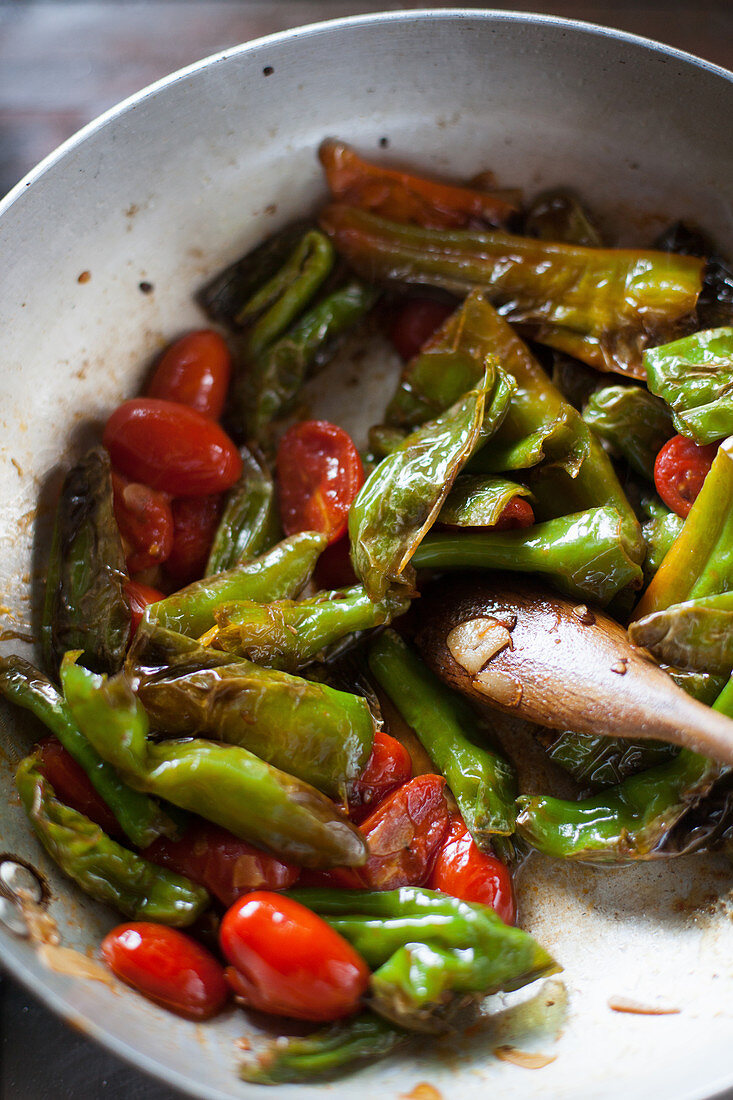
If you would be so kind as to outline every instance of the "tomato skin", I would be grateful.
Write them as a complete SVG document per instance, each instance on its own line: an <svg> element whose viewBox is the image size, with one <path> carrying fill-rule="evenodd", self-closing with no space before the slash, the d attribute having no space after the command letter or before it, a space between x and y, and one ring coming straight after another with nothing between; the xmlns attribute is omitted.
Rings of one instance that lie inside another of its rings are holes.
<svg viewBox="0 0 733 1100"><path fill-rule="evenodd" d="M714 443L704 446L699 445L682 435L675 435L661 448L655 461L654 478L657 491L665 504L680 517L686 518L701 489L717 452L718 444Z"/></svg>
<svg viewBox="0 0 733 1100"><path fill-rule="evenodd" d="M242 460L233 442L215 422L186 406L157 398L143 397L126 401L112 413L105 427L103 441L115 468L130 479L175 496L202 496L221 492L231 487L241 475Z"/></svg>
<svg viewBox="0 0 733 1100"><path fill-rule="evenodd" d="M181 1015L194 1020L208 1019L220 1010L228 998L228 988L222 967L212 954L190 937L175 929L150 922L133 922L115 927L102 941L102 952L106 962L118 977L150 999Z"/></svg>
<svg viewBox="0 0 733 1100"><path fill-rule="evenodd" d="M404 784L386 798L360 826L368 845L370 854L366 864L355 871L367 889L387 890L409 885L420 886L426 883L438 850L443 841L449 822L449 811L444 793L445 781L441 776L428 774L418 776Z"/></svg>
<svg viewBox="0 0 733 1100"><path fill-rule="evenodd" d="M164 598L164 594L153 587L129 579L125 584L125 590L130 607L131 625L133 638L137 631L145 611L148 606Z"/></svg>
<svg viewBox="0 0 733 1100"><path fill-rule="evenodd" d="M389 331L390 340L400 356L406 362L415 356L434 333L454 311L455 307L433 299L416 297L410 299L403 305L391 324Z"/></svg>
<svg viewBox="0 0 733 1100"><path fill-rule="evenodd" d="M133 482L113 470L112 477L114 515L121 535L129 550L126 561L129 572L136 573L165 561L169 555L173 544L173 519L169 497L165 494L142 484Z"/></svg>
<svg viewBox="0 0 733 1100"><path fill-rule="evenodd" d="M412 762L408 750L395 738L381 730L375 730L372 752L361 776L352 783L349 792L348 804L349 816L356 822L363 821L388 795L412 778Z"/></svg>
<svg viewBox="0 0 733 1100"><path fill-rule="evenodd" d="M325 421L304 421L292 426L281 439L276 460L281 520L285 535L292 535L305 530L319 531L327 537L329 543L336 543L345 534L349 509L364 481L364 472L360 456L348 434L338 426Z"/></svg>
<svg viewBox="0 0 733 1100"><path fill-rule="evenodd" d="M438 853L427 884L431 888L469 902L476 902L490 906L505 923L513 924L516 917L516 903L511 877L507 867L497 858L480 851L460 815L453 814L451 820L448 833Z"/></svg>
<svg viewBox="0 0 733 1100"><path fill-rule="evenodd" d="M143 853L144 857L152 862L169 868L204 886L227 907L245 894L257 890L277 891L289 888L297 881L300 870L297 866L285 863L259 850L220 827L205 821L198 821L178 841L159 836Z"/></svg>
<svg viewBox="0 0 733 1100"><path fill-rule="evenodd" d="M147 389L147 396L184 404L194 409L209 419L218 420L223 411L230 379L232 366L231 355L223 338L214 330L199 330L187 334L169 346L161 357Z"/></svg>
<svg viewBox="0 0 733 1100"><path fill-rule="evenodd" d="M508 502L492 529L496 531L523 529L533 525L535 521L534 512L530 503L524 498L517 495Z"/></svg>
<svg viewBox="0 0 733 1100"><path fill-rule="evenodd" d="M218 495L195 498L178 498L171 503L174 533L172 547L165 565L165 572L179 589L203 575L222 511L222 498Z"/></svg>
<svg viewBox="0 0 733 1100"><path fill-rule="evenodd" d="M262 891L242 897L226 913L220 926L220 947L235 971L226 973L233 990L251 1007L269 1013L318 1022L326 1022L356 1013L369 983L369 969L364 961L351 946L321 918L293 899Z"/></svg>
<svg viewBox="0 0 733 1100"><path fill-rule="evenodd" d="M122 835L122 830L112 812L92 784L86 773L55 737L50 736L41 740L36 749L39 760L39 770L52 786L59 801L86 816L111 836L118 837Z"/></svg>

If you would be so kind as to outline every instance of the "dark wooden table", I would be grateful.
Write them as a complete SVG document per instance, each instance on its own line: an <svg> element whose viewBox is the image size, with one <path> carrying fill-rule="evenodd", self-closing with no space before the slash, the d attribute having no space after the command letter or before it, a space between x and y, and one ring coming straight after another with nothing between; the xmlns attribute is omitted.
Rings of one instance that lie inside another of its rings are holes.
<svg viewBox="0 0 733 1100"><path fill-rule="evenodd" d="M129 2L50 2L46 0L0 0L0 194L4 194L35 164L81 126L129 94L184 65L222 49L279 30L329 18L372 11L433 7L487 7L540 12L598 23L657 39L733 70L733 0L565 0L547 4L537 0L517 0L513 3L445 3L342 0L152 0ZM0 980L0 1100L124 1100L173 1100L178 1094L147 1079L69 1029L12 982Z"/></svg>

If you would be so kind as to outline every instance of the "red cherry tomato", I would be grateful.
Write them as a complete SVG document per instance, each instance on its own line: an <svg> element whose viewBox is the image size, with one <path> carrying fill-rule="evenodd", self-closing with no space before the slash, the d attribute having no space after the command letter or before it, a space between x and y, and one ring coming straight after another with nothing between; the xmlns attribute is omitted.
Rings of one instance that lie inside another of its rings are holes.
<svg viewBox="0 0 733 1100"><path fill-rule="evenodd" d="M433 334L455 310L453 306L429 298L412 298L407 301L391 324L389 332L390 340L403 360L408 361L418 353Z"/></svg>
<svg viewBox="0 0 733 1100"><path fill-rule="evenodd" d="M119 836L123 833L112 812L93 786L86 773L55 737L47 737L40 742L36 750L39 760L39 770L52 786L59 801L89 818L107 833L113 836Z"/></svg>
<svg viewBox="0 0 733 1100"><path fill-rule="evenodd" d="M131 573L139 572L167 560L173 544L173 518L168 496L145 485L131 481L114 471L112 477L114 514L121 535L128 548L127 567Z"/></svg>
<svg viewBox="0 0 733 1100"><path fill-rule="evenodd" d="M127 477L175 496L201 496L221 492L231 487L241 475L242 460L232 441L217 424L195 410L180 404L146 396L127 401L112 413L104 429L103 442L109 452L113 466Z"/></svg>
<svg viewBox="0 0 733 1100"><path fill-rule="evenodd" d="M168 347L161 357L147 389L148 396L188 405L209 419L218 420L223 410L231 373L231 356L223 338L214 330L202 330L189 333Z"/></svg>
<svg viewBox="0 0 733 1100"><path fill-rule="evenodd" d="M712 444L701 446L681 435L676 435L663 446L657 455L654 472L655 485L662 500L669 508L681 517L686 518L701 489L717 452L718 444Z"/></svg>
<svg viewBox="0 0 733 1100"><path fill-rule="evenodd" d="M222 1008L228 997L228 990L222 967L212 954L190 937L170 927L146 922L134 922L116 927L102 941L102 953L108 965L118 977L150 999L181 1015L198 1020L210 1018Z"/></svg>
<svg viewBox="0 0 733 1100"><path fill-rule="evenodd" d="M132 635L136 633L145 611L146 607L164 598L164 594L157 589L133 580L128 580L125 585L125 591L129 602L131 619Z"/></svg>
<svg viewBox="0 0 733 1100"><path fill-rule="evenodd" d="M409 885L424 885L428 878L437 852L444 839L449 823L449 812L444 793L445 781L441 776L427 774L414 778L389 795L359 827L367 840L370 855L366 864L356 871L366 888L378 890L386 890Z"/></svg>
<svg viewBox="0 0 733 1100"><path fill-rule="evenodd" d="M344 535L337 541L328 545L318 558L314 574L315 581L319 588L326 589L339 589L352 586L358 583L350 558L350 542L348 536Z"/></svg>
<svg viewBox="0 0 733 1100"><path fill-rule="evenodd" d="M280 442L276 460L282 525L287 536L306 530L318 531L327 536L329 543L338 541L345 532L349 509L364 481L364 472L360 457L351 439L343 429L326 421L305 421L290 427Z"/></svg>
<svg viewBox="0 0 733 1100"><path fill-rule="evenodd" d="M146 859L184 875L205 887L225 905L230 906L243 895L255 890L277 891L289 888L298 878L300 868L281 861L255 848L219 826L201 820L190 827L183 838L175 841L165 837L158 838L143 853Z"/></svg>
<svg viewBox="0 0 733 1100"><path fill-rule="evenodd" d="M535 518L532 507L527 500L517 495L512 498L506 505L492 529L498 531L526 528L534 524Z"/></svg>
<svg viewBox="0 0 733 1100"><path fill-rule="evenodd" d="M513 924L516 916L516 905L510 873L504 864L495 857L481 852L473 839L460 815L452 815L448 833L438 853L427 884L431 888L469 902L477 902L492 907L506 924Z"/></svg>
<svg viewBox="0 0 733 1100"><path fill-rule="evenodd" d="M265 1012L323 1023L355 1013L369 982L369 969L353 947L316 914L292 899L263 891L244 896L228 910L220 925L220 947L233 968L227 971L227 978L235 992L251 1007Z"/></svg>
<svg viewBox="0 0 733 1100"><path fill-rule="evenodd" d="M182 587L202 577L222 511L222 498L217 495L198 498L182 498L172 501L172 510L174 533L172 548L165 565L165 572L178 588Z"/></svg>
<svg viewBox="0 0 733 1100"><path fill-rule="evenodd" d="M376 730L371 754L362 775L350 785L348 803L349 814L354 821L358 822L366 817L393 791L409 781L412 776L412 762L409 752L400 742L383 731Z"/></svg>

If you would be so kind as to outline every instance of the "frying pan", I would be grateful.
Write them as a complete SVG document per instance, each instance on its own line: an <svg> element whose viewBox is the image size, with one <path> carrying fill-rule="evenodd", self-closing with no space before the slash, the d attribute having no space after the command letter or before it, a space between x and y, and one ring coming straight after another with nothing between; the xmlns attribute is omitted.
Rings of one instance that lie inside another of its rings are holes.
<svg viewBox="0 0 733 1100"><path fill-rule="evenodd" d="M456 9L357 17L287 32L214 56L145 90L85 128L22 181L0 206L0 314L3 337L0 454L0 590L2 649L31 655L38 587L43 575L50 507L63 467L84 450L116 403L135 393L161 344L203 320L190 296L209 276L323 195L314 151L325 135L342 137L367 154L460 179L491 167L501 186L545 187L571 183L623 241L648 241L671 218L690 218L714 235L722 249L733 250L733 175L730 170L733 75L663 46L614 31L542 16ZM710 1098L733 1085L733 923L730 918L731 865L703 856L608 871L530 859L519 883L523 922L565 967L561 982L531 990L525 1003L494 998L492 1023L473 1034L374 1066L326 1089L330 1098L399 1096L428 1081L445 1097L509 1096L521 1089L524 1096ZM260 1090L236 1080L237 1039L259 1030L236 1008L205 1027L179 1020L125 988L48 969L31 944L0 922L0 956L7 969L69 1021L141 1068L194 1095L211 1098L255 1096ZM92 953L116 918L59 877L30 833L12 786L12 771L39 731L5 708L0 711L0 854L25 861L39 872L65 945ZM311 387L314 412L337 419L360 439L384 407L396 365L384 351L365 361L357 390L342 363ZM501 1045L540 1051L556 1059L535 1073L493 1057ZM608 1003L619 997L680 1009L676 1014L651 1017L613 1011ZM314 1097L320 1088L275 1087L268 1096Z"/></svg>

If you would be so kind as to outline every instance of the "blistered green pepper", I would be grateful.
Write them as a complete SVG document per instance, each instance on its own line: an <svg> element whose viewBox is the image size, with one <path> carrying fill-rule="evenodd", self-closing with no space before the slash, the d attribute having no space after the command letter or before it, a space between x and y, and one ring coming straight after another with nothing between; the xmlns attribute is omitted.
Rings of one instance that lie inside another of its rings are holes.
<svg viewBox="0 0 733 1100"><path fill-rule="evenodd" d="M445 776L467 826L480 848L490 851L492 834L510 835L514 832L516 819L516 776L510 764L497 754L479 745L481 730L478 720L466 701L441 683L397 634L388 629L371 642L368 656L371 672L415 733L439 771Z"/></svg>
<svg viewBox="0 0 733 1100"><path fill-rule="evenodd" d="M728 676L733 668L733 592L727 592L720 595L691 600L669 606L635 621L629 625L629 636L632 643L646 648L659 660L676 666Z"/></svg>
<svg viewBox="0 0 733 1100"><path fill-rule="evenodd" d="M235 568L240 564L267 551L280 538L280 525L275 496L275 488L272 476L264 461L249 448L243 447L239 449L243 464L243 472L241 478L228 495L223 514L213 541L205 573L207 577Z"/></svg>
<svg viewBox="0 0 733 1100"><path fill-rule="evenodd" d="M559 241L594 248L603 248L603 241L598 229L576 195L564 188L544 192L535 199L526 214L524 220L524 234L548 241Z"/></svg>
<svg viewBox="0 0 733 1100"><path fill-rule="evenodd" d="M180 875L151 863L115 842L88 818L58 801L51 786L41 773L36 756L31 756L22 761L17 770L16 783L24 807L33 828L44 848L65 874L71 878L87 893L97 900L112 906L128 917L175 926L191 925L209 905L210 899L206 890Z"/></svg>
<svg viewBox="0 0 733 1100"><path fill-rule="evenodd" d="M410 601L389 595L379 602L372 602L360 585L345 590L320 593L314 597L299 602L282 600L266 604L245 601L223 604L216 611L217 628L206 637L210 645L265 666L294 672L310 663L325 649L352 632L367 630L387 623L407 610Z"/></svg>
<svg viewBox="0 0 733 1100"><path fill-rule="evenodd" d="M61 491L47 573L41 633L44 658L49 670L56 673L63 654L70 649L83 651L85 664L98 671L115 671L121 667L130 635L130 610L124 587L127 577L123 547L114 515L110 460L104 448L96 448L88 453L66 476Z"/></svg>
<svg viewBox="0 0 733 1100"><path fill-rule="evenodd" d="M653 483L654 477L654 465L659 450L675 433L669 408L665 403L643 388L636 386L610 386L599 390L592 395L583 411L583 417L597 435L610 444L615 453L625 458L636 473Z"/></svg>
<svg viewBox="0 0 733 1100"><path fill-rule="evenodd" d="M642 526L642 534L647 547L647 552L644 564L644 570L645 578L649 581L654 576L666 555L681 532L685 520L662 505L657 506L649 507L650 517Z"/></svg>
<svg viewBox="0 0 733 1100"><path fill-rule="evenodd" d="M693 333L685 338L645 351L644 360L650 390L671 406L675 428L680 433L691 438L699 444L712 443L733 433L733 326Z"/></svg>
<svg viewBox="0 0 733 1100"><path fill-rule="evenodd" d="M61 668L67 700L77 723L101 756L115 766L130 785L202 816L261 848L305 866L325 867L363 864L368 856L363 837L326 797L307 784L274 768L241 747L192 738L154 743L148 741L149 722L145 711L122 674L108 681L68 661Z"/></svg>
<svg viewBox="0 0 733 1100"><path fill-rule="evenodd" d="M226 571L193 583L180 591L150 606L146 611L147 621L193 637L199 637L215 625L214 614L215 608L224 602L241 599L263 601L295 597L309 580L318 558L325 546L325 537L315 532L301 532L282 541L256 559L238 565Z"/></svg>
<svg viewBox="0 0 733 1100"><path fill-rule="evenodd" d="M402 1026L425 1031L442 1031L452 1010L467 997L482 997L493 992L515 990L558 969L556 962L524 931L504 924L490 907L460 900L440 893L415 887L405 887L397 890L373 892L302 889L290 895L320 915L355 947L372 969L370 1004L373 1010Z"/></svg>
<svg viewBox="0 0 733 1100"><path fill-rule="evenodd" d="M30 711L55 735L66 750L86 773L94 787L110 809L125 833L137 847L144 848L161 835L174 835L177 827L157 803L145 795L132 789L123 782L112 767L102 759L79 729L66 702L49 680L28 662L16 655L0 659L0 693L9 701Z"/></svg>
<svg viewBox="0 0 733 1100"><path fill-rule="evenodd" d="M508 376L489 362L480 382L436 420L427 422L410 434L398 448L378 465L363 485L350 509L349 530L352 563L370 598L380 601L393 585L411 590L413 578L410 561L416 549L435 520L455 478L474 450L491 434L506 413L513 386Z"/></svg>
<svg viewBox="0 0 733 1100"><path fill-rule="evenodd" d="M613 508L598 508L537 524L526 529L500 532L484 531L437 532L428 534L415 553L412 561L416 568L455 569L497 569L544 574L562 591L575 598L592 600L604 606L629 583L639 583L641 574L639 567L629 556L624 544L621 518Z"/></svg>
<svg viewBox="0 0 733 1100"><path fill-rule="evenodd" d="M440 511L437 523L453 527L492 527L496 524L509 502L517 496L532 499L533 495L526 486L502 478L479 475L462 474L457 478Z"/></svg>
<svg viewBox="0 0 733 1100"><path fill-rule="evenodd" d="M676 746L667 743L644 740L632 740L567 732L561 735L548 750L550 758L565 769L582 787L597 791L618 785L627 777L670 760L679 751Z"/></svg>
<svg viewBox="0 0 733 1100"><path fill-rule="evenodd" d="M499 231L432 230L398 224L345 205L333 204L322 213L320 223L352 267L369 281L391 280L436 286L461 294L482 286L509 320L526 324L536 339L599 368L643 377L641 350L651 342L660 343L674 333L676 324L692 316L702 284L702 260L660 252L613 249L594 249L509 235Z"/></svg>

